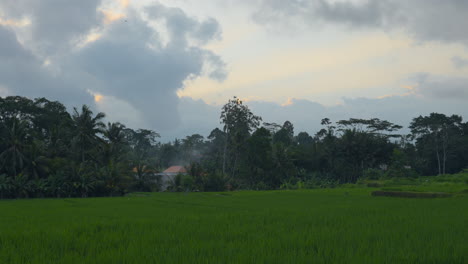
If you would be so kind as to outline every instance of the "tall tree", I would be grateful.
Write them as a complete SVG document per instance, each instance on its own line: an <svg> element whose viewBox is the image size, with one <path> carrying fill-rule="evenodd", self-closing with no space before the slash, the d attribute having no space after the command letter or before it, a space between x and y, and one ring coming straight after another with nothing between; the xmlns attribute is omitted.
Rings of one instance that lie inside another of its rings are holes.
<svg viewBox="0 0 468 264"><path fill-rule="evenodd" d="M434 151L437 162L438 174L446 174L446 166L449 155L453 148L453 143L457 137L460 137L463 133L462 117L457 115L447 116L443 114L436 113L432 113L428 116L421 116L414 118L410 125L411 132L414 140L415 138L421 150L426 144Z"/></svg>
<svg viewBox="0 0 468 264"><path fill-rule="evenodd" d="M279 142L287 146L291 145L293 143L294 137L294 128L293 124L289 121L285 121L283 125L279 131L274 134L273 139L274 142L277 143Z"/></svg>
<svg viewBox="0 0 468 264"><path fill-rule="evenodd" d="M10 173L15 177L23 170L25 164L27 159L25 151L31 139L28 133L28 123L15 117L14 117L2 123L2 129L3 135L2 135L4 150L0 153L0 157L1 167Z"/></svg>
<svg viewBox="0 0 468 264"><path fill-rule="evenodd" d="M81 110L81 114L75 107L72 116L74 131L75 133L72 139L72 143L73 147L77 150L80 156L81 162L83 162L86 160L86 156L95 145L101 141L99 134L102 134L105 126L102 120L105 116L105 113L100 112L94 116L93 112L92 112L88 106L83 105Z"/></svg>
<svg viewBox="0 0 468 264"><path fill-rule="evenodd" d="M224 146L223 163L223 174L226 174L227 160L228 153L233 163L231 166L231 176L233 177L236 173L240 155L243 150L245 150L245 144L252 131L260 125L261 117L254 115L246 105L237 97L233 97L233 99L230 99L227 104L224 105L222 109L220 118L223 125L223 131L227 135Z"/></svg>
<svg viewBox="0 0 468 264"><path fill-rule="evenodd" d="M270 188L274 188L277 183L274 177L277 174L273 173L272 151L271 138L271 134L266 128L262 127L257 129L248 140L247 162L248 166L246 166L247 170L245 174L245 178L250 186L254 186L260 183L264 184L270 187Z"/></svg>

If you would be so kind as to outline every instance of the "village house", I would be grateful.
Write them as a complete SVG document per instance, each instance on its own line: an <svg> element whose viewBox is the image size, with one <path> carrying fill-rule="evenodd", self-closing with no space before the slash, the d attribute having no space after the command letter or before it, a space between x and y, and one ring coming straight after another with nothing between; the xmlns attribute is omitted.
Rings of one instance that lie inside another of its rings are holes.
<svg viewBox="0 0 468 264"><path fill-rule="evenodd" d="M172 166L167 169L161 173L156 174L161 177L161 191L165 191L167 190L169 186L173 184L176 176L179 175L185 175L188 173L184 166Z"/></svg>

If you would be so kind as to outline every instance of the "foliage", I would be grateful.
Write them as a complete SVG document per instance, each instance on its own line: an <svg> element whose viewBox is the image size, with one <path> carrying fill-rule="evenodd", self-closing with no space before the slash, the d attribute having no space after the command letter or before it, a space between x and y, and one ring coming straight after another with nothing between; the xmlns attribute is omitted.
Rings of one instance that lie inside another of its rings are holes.
<svg viewBox="0 0 468 264"><path fill-rule="evenodd" d="M262 117L255 115L237 96L228 101L221 109L220 122L223 127L213 129L206 139L198 133L170 142L158 142L159 134L152 130L142 128L134 130L118 122L105 124L105 113L95 113L86 104L69 113L61 103L43 98L32 99L16 96L0 98L0 198L120 196L132 191L160 191L166 184L158 174L166 168L175 165L186 165L189 176L179 177L172 185L174 191L268 190L281 189L323 188L365 181L390 181L416 179L421 175L433 175L459 172L468 165L468 124L459 116L434 113L414 118L410 126L411 135L402 135L398 132L402 127L385 120L352 118L335 122L327 118L322 119L323 129L312 135L304 131L296 134L294 126L289 120L279 124L265 121L261 126ZM382 183L368 182L377 186Z"/></svg>

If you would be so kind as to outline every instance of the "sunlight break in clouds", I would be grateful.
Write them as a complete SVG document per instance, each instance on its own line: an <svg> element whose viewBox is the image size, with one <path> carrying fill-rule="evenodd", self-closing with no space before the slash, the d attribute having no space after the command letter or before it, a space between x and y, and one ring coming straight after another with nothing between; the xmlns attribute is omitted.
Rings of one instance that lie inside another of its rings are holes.
<svg viewBox="0 0 468 264"><path fill-rule="evenodd" d="M120 0L120 3L123 8L127 8L129 6L130 2L130 0Z"/></svg>
<svg viewBox="0 0 468 264"><path fill-rule="evenodd" d="M117 20L122 19L125 17L125 14L121 13L118 13L111 10L101 10L101 11L104 15L104 24L109 24Z"/></svg>
<svg viewBox="0 0 468 264"><path fill-rule="evenodd" d="M102 101L103 97L103 95L99 94L95 94L94 97L95 102L98 103Z"/></svg>
<svg viewBox="0 0 468 264"><path fill-rule="evenodd" d="M31 20L27 18L24 18L19 20L11 19L2 19L0 16L0 25L18 27L23 27L31 25Z"/></svg>
<svg viewBox="0 0 468 264"><path fill-rule="evenodd" d="M285 107L283 106L288 106L293 104L294 103L294 99L292 98L288 98L287 101L280 105L282 106Z"/></svg>

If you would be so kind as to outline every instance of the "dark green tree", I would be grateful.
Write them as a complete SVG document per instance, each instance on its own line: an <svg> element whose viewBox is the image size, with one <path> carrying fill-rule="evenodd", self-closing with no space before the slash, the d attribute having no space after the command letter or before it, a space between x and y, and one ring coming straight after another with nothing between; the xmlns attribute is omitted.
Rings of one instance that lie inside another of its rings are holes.
<svg viewBox="0 0 468 264"><path fill-rule="evenodd" d="M226 135L223 154L223 174L226 174L227 169L230 168L230 177L235 177L238 170L239 162L242 153L245 153L247 140L249 137L251 132L259 126L261 121L261 117L254 115L247 106L243 104L239 98L234 97L223 106L220 118L223 125L223 131Z"/></svg>

